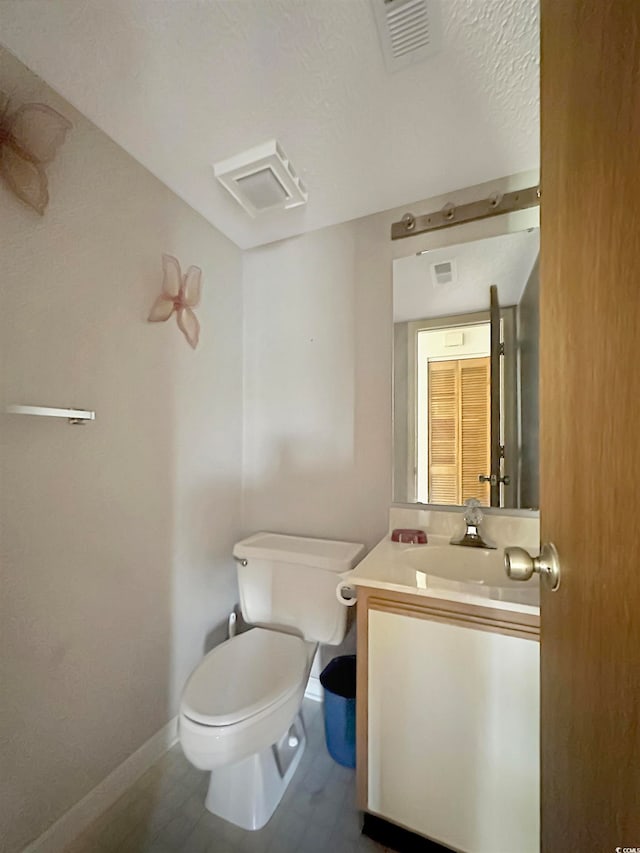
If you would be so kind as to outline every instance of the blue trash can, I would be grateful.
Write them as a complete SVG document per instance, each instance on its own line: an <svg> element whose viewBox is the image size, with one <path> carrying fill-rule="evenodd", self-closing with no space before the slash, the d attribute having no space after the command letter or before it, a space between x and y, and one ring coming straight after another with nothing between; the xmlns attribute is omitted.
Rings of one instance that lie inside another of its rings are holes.
<svg viewBox="0 0 640 853"><path fill-rule="evenodd" d="M325 668L319 677L324 690L324 717L326 744L331 757L342 766L356 768L356 739L355 724L356 702L356 654L334 658Z"/></svg>

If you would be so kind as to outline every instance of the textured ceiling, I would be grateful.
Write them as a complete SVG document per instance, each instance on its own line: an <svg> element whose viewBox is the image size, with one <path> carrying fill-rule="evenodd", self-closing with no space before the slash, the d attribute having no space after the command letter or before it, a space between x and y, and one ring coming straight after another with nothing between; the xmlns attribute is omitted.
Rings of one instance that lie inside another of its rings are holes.
<svg viewBox="0 0 640 853"><path fill-rule="evenodd" d="M518 305L539 251L539 228L531 230L513 233L434 250L418 255L413 255L395 260L393 267L393 304L394 322L446 316L489 309L489 286L497 284L499 301L502 306ZM455 260L458 281L448 285L434 285L431 272L431 265Z"/></svg>
<svg viewBox="0 0 640 853"><path fill-rule="evenodd" d="M247 248L538 166L538 5L536 0L443 0L443 51L425 62L392 74L386 71L369 0L54 0L1 0L0 5L0 42L240 247ZM309 189L309 203L303 208L267 214L252 220L213 178L211 164L274 137L279 140Z"/></svg>

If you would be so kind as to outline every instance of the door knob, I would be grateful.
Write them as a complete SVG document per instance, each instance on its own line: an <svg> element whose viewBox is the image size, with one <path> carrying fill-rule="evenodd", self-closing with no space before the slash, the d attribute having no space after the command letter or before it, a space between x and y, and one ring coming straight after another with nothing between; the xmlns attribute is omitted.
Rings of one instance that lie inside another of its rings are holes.
<svg viewBox="0 0 640 853"><path fill-rule="evenodd" d="M498 485L496 484L501 483L506 486L510 485L510 476L508 475L498 477L496 474L486 475L481 474L477 476L480 483L488 483L493 486Z"/></svg>
<svg viewBox="0 0 640 853"><path fill-rule="evenodd" d="M557 590L560 582L560 568L557 550L552 543L547 543L542 546L540 556L532 557L525 549L518 547L505 548L505 570L508 577L513 580L525 581L530 579L534 573L538 573L548 588L552 591Z"/></svg>
<svg viewBox="0 0 640 853"><path fill-rule="evenodd" d="M495 474L487 475L480 474L478 477L478 481L481 483L488 483L494 486L497 484L497 477Z"/></svg>

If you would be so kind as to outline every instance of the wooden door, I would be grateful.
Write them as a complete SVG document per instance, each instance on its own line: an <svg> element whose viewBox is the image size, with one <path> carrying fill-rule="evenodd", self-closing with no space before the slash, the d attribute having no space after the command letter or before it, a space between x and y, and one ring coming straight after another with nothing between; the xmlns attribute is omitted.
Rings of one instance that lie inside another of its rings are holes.
<svg viewBox="0 0 640 853"><path fill-rule="evenodd" d="M459 359L460 416L460 503L464 504L469 498L476 498L483 505L489 505L490 499L489 484L479 480L479 475L484 475L491 463L490 373L490 359L486 357Z"/></svg>
<svg viewBox="0 0 640 853"><path fill-rule="evenodd" d="M456 505L460 503L460 484L459 480L460 456L460 437L458 371L457 361L431 361L428 365L428 488L429 500L433 503Z"/></svg>
<svg viewBox="0 0 640 853"><path fill-rule="evenodd" d="M542 124L541 279L541 533L543 541L554 541L560 554L562 577L559 591L542 595L541 692L542 852L612 853L618 848L640 846L640 291L640 1L631 0L542 0L541 106Z"/></svg>

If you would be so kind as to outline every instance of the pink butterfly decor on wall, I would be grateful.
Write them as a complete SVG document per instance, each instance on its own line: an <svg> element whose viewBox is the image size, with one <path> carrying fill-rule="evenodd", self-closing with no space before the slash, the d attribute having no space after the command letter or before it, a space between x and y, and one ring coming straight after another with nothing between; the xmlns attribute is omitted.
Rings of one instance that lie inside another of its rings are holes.
<svg viewBox="0 0 640 853"><path fill-rule="evenodd" d="M198 320L193 310L199 303L201 291L202 270L195 266L190 266L185 274L182 274L179 262L176 258L166 254L162 255L163 268L163 280L161 293L154 303L148 317L148 322L163 322L168 320L175 311L178 326L193 350L198 346L200 328Z"/></svg>
<svg viewBox="0 0 640 853"><path fill-rule="evenodd" d="M9 189L22 201L43 216L49 201L48 182L45 168L54 158L72 124L62 115L47 105L39 103L27 103L10 113L8 96L0 91L0 176Z"/></svg>

